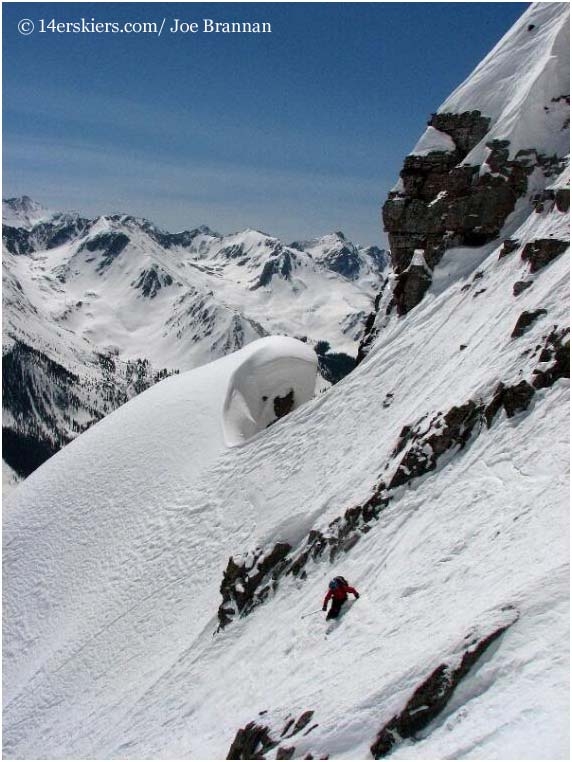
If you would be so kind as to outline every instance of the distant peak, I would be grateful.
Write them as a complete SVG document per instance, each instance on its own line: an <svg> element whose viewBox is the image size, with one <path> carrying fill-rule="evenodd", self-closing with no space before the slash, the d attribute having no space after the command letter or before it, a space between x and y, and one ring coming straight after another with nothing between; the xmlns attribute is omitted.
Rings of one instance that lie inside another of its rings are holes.
<svg viewBox="0 0 572 762"><path fill-rule="evenodd" d="M53 217L53 212L48 209L27 195L3 199L2 220L4 224L9 226L30 229L40 222L43 222Z"/></svg>
<svg viewBox="0 0 572 762"><path fill-rule="evenodd" d="M18 197L14 197L6 199L3 199L3 203L9 205L10 207L15 208L26 210L33 210L46 209L42 204L34 200L30 197L26 195Z"/></svg>

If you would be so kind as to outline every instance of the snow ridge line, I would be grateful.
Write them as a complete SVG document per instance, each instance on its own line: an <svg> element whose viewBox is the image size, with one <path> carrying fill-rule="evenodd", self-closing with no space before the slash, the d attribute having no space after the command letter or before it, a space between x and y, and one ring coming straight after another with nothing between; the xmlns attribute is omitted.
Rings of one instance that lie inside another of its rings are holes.
<svg viewBox="0 0 572 762"><path fill-rule="evenodd" d="M404 426L384 471L400 456L399 462L388 482L380 480L365 503L347 509L343 515L331 521L324 533L316 528L309 531L304 544L295 549L288 542L278 542L270 549L258 548L245 555L247 560L237 563L231 555L224 573L220 589L223 600L218 609L219 625L215 633L222 631L236 616L245 617L275 592L282 577L290 574L303 581L307 576L305 567L309 560L317 561L328 551L331 564L340 553L348 553L357 543L362 535L368 533L383 511L396 496L396 490L423 476L446 466L453 454L465 448L485 429L490 429L500 410L504 409L507 419L526 411L539 390L552 386L558 379L570 377L568 328L560 329L556 326L546 338L544 346L539 347L538 366L532 372L531 383L523 379L519 383L508 385L499 381L488 399L469 400L460 406L453 406L445 415L439 410L427 423L428 413L411 426Z"/></svg>

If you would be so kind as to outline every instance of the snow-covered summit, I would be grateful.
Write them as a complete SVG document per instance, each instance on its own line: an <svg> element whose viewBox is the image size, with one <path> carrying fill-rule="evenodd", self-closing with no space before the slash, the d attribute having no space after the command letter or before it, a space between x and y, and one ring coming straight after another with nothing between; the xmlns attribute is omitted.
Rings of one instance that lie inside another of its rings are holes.
<svg viewBox="0 0 572 762"><path fill-rule="evenodd" d="M340 231L339 231L306 241L299 241L291 244L292 248L307 252L314 261L351 280L372 278L376 281L379 277L379 273L386 271L389 264L389 257L387 252L375 246L361 247L354 244Z"/></svg>
<svg viewBox="0 0 572 762"><path fill-rule="evenodd" d="M40 222L45 222L51 219L54 213L39 203L24 195L25 196L6 199L2 200L2 221L3 225L20 228L30 229Z"/></svg>

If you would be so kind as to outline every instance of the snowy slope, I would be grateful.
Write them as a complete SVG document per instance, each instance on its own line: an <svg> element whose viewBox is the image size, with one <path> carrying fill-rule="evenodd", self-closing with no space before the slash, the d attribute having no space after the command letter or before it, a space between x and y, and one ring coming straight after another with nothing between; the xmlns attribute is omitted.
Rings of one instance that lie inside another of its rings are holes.
<svg viewBox="0 0 572 762"><path fill-rule="evenodd" d="M566 3L536 3L531 6L471 75L440 107L439 112L457 112L477 108L492 119L491 130L486 138L489 143L493 139L509 140L513 157L520 148L535 147L539 153L565 155L569 152L569 137L562 125L568 115L570 85L569 70L559 65L560 60L566 60L569 49L569 14ZM466 159L466 163L480 163L479 158L488 150L483 140Z"/></svg>
<svg viewBox="0 0 572 762"><path fill-rule="evenodd" d="M440 106L438 113L460 113L478 110L492 121L487 134L462 161L466 164L482 164L489 153L489 144L494 140L509 140L511 158L521 149L535 148L541 154L562 156L569 152L569 132L561 127L569 114L569 71L558 63L567 59L569 47L569 22L568 3L533 3L529 8L472 73ZM454 150L455 146L447 135L429 126L413 150L412 154L422 154L432 150Z"/></svg>
<svg viewBox="0 0 572 762"><path fill-rule="evenodd" d="M4 757L225 759L239 729L255 721L277 745L259 743L265 757L364 759L385 743L392 758L568 759L569 755L569 248L569 213L551 192L538 201L532 183L496 240L483 246L450 248L439 263L423 301L402 317L387 315L366 359L347 377L316 399L308 399L315 362L307 345L268 338L216 362L165 380L127 403L51 458L14 491L4 508ZM330 577L342 573L362 593L336 627L327 626L319 610ZM266 429L276 397L284 401L292 388L298 408ZM439 694L482 647L483 653L461 679L446 706L439 705ZM238 607L263 566L268 570L250 596L240 618ZM549 183L558 191L570 186L566 169ZM429 713L426 724L416 729L414 718ZM230 621L220 630L222 603ZM378 304L383 316L390 292Z"/></svg>

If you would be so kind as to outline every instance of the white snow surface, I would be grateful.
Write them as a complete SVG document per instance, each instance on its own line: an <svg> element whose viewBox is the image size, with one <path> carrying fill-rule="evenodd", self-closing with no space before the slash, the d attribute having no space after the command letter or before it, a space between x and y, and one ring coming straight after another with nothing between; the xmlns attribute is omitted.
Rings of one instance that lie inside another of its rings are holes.
<svg viewBox="0 0 572 762"><path fill-rule="evenodd" d="M413 155L417 155L424 156L432 152L453 152L456 148L454 141L449 135L431 126L429 126L423 134L411 153Z"/></svg>
<svg viewBox="0 0 572 762"><path fill-rule="evenodd" d="M569 153L569 131L562 128L569 114L570 83L569 78L569 3L551 2L532 3L523 15L468 77L443 103L437 111L441 113L459 113L476 110L491 118L490 130L480 143L462 160L465 164L482 165L489 151L486 144L492 140L509 140L511 159L520 150L535 149L542 154L564 156ZM429 126L412 151L413 154L426 153L423 146L432 144L434 129Z"/></svg>
<svg viewBox="0 0 572 762"><path fill-rule="evenodd" d="M275 421L274 400L285 398L292 393L295 408L311 399L316 385L317 365L317 356L311 348L301 342L285 337L273 337L267 340L262 339L248 346L248 351L243 350L240 356L246 356L234 370L228 382L222 416L225 442L230 446L242 444Z"/></svg>

